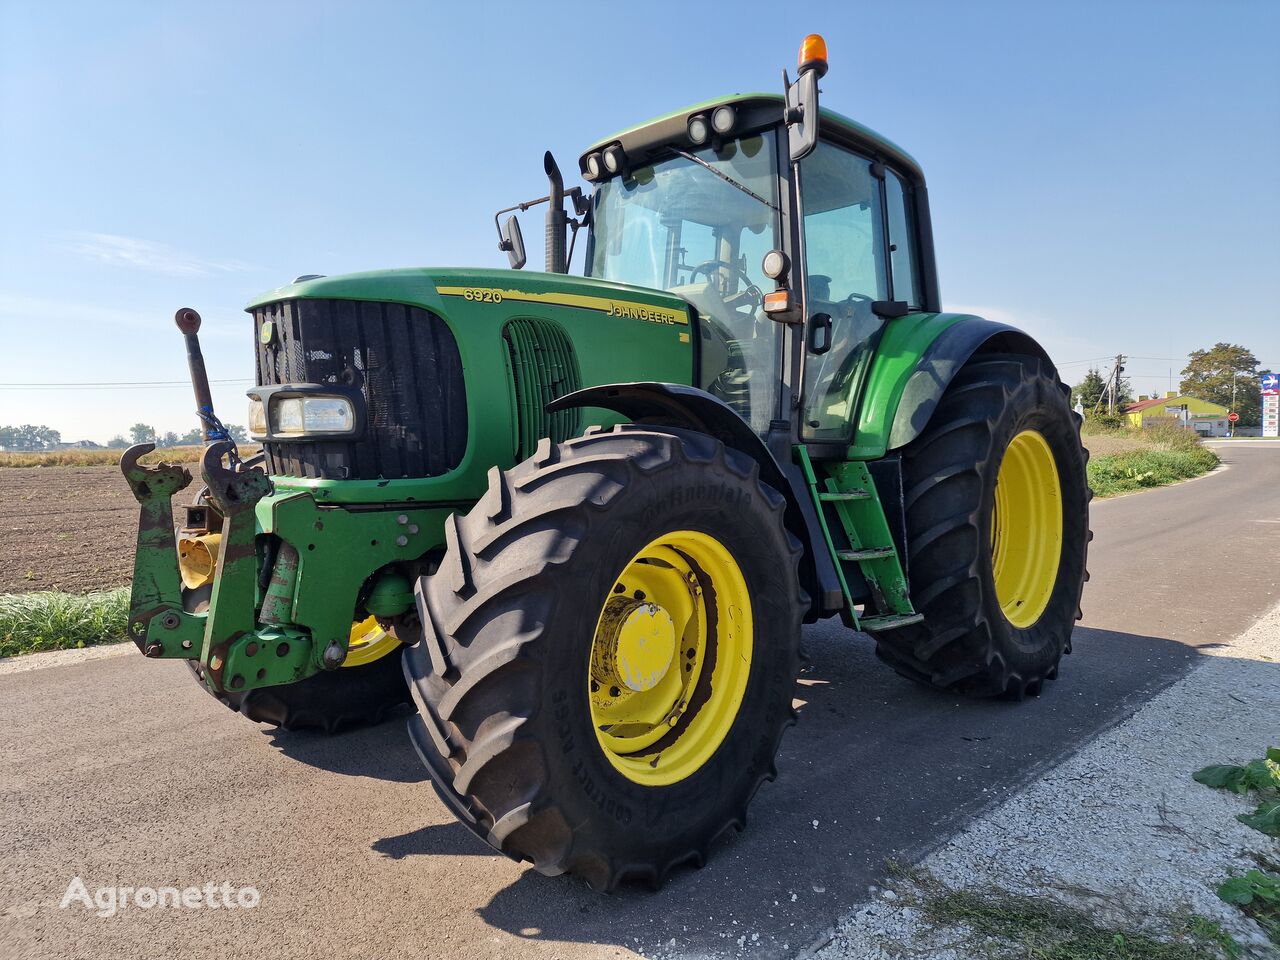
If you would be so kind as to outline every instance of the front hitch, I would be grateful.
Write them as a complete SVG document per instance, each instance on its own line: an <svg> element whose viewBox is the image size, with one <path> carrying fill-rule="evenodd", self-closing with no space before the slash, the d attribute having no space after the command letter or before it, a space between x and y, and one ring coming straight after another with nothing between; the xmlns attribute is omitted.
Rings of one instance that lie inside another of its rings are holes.
<svg viewBox="0 0 1280 960"><path fill-rule="evenodd" d="M139 463L140 458L154 450L154 443L132 445L121 458L121 470L140 508L137 543L135 554L127 634L147 657L193 659L198 656L204 629L204 618L184 613L180 585L171 498L191 482L190 472L178 464L165 463L149 466Z"/></svg>

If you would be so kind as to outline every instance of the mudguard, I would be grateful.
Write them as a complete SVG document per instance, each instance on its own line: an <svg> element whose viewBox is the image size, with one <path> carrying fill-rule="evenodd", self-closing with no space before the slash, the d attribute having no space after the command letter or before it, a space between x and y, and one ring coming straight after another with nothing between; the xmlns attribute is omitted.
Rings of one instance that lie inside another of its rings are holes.
<svg viewBox="0 0 1280 960"><path fill-rule="evenodd" d="M1034 356L1053 364L1044 348L1026 333L1012 326L967 314L913 314L891 322L880 342L868 376L853 443L849 451L850 458L874 460L913 441L927 425L945 389L970 357L980 352L1008 352Z"/></svg>

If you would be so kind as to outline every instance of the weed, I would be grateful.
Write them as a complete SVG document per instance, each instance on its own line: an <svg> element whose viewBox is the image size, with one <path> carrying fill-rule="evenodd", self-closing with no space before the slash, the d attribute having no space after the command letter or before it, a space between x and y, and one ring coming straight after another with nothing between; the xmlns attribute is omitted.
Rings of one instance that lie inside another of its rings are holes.
<svg viewBox="0 0 1280 960"><path fill-rule="evenodd" d="M40 592L0 595L0 657L45 650L76 648L122 639L125 635L130 591L123 589L79 595L56 592Z"/></svg>
<svg viewBox="0 0 1280 960"><path fill-rule="evenodd" d="M0 467L74 467L118 465L124 451L120 449L103 449L97 450L70 449L66 450L21 452L0 452ZM200 458L204 448L198 445L160 448L140 459L142 464L153 464L161 461L183 463L197 462ZM239 444L239 450L242 457L247 457L256 453L261 448L256 444Z"/></svg>
<svg viewBox="0 0 1280 960"><path fill-rule="evenodd" d="M1257 869L1250 869L1243 875L1231 876L1218 887L1217 894L1223 901L1237 906L1259 924L1273 942L1280 946L1280 876Z"/></svg>
<svg viewBox="0 0 1280 960"><path fill-rule="evenodd" d="M1033 957L1039 960L1202 960L1214 954L1230 958L1239 956L1240 948L1233 939L1214 922L1202 917L1190 916L1164 940L1138 930L1102 926L1084 912L1047 899L1015 895L1002 891L938 890L929 891L922 905L926 917L933 923L962 926L984 942L988 957Z"/></svg>

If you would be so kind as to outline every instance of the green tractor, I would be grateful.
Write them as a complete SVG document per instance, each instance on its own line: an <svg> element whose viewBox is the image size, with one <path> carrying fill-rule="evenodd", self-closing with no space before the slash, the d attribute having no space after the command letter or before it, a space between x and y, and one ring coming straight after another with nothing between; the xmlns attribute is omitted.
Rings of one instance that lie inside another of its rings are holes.
<svg viewBox="0 0 1280 960"><path fill-rule="evenodd" d="M743 94L697 104L605 138L582 153L578 170L591 187L568 189L548 153L548 195L510 210L546 203L546 272L524 272L524 243L514 214L497 228L513 269L406 269L300 279L251 302L258 383L250 392L250 425L265 464L242 461L212 409L192 310L179 311L206 436L201 488L175 533L170 499L191 480L179 465L141 466L148 444L129 449L121 466L142 507L128 631L147 657L184 659L207 691L255 721L328 730L375 721L411 703L410 735L442 800L465 825L503 854L608 890L624 879L658 884L677 864L701 864L718 835L744 824L748 802L774 769L802 658L802 625L831 617L874 640L879 658L908 679L963 694L1022 698L1055 676L1078 616L1089 533L1085 457L1066 389L1042 346L1014 327L941 311L924 177L915 160L887 139L817 104L826 46L811 35L783 95ZM585 228L583 276L568 274L579 229Z"/></svg>

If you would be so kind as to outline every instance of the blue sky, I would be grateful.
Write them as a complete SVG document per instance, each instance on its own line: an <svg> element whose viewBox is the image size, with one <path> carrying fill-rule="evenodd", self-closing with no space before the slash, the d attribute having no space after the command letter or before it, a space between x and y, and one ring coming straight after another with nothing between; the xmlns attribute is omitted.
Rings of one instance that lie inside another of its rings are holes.
<svg viewBox="0 0 1280 960"><path fill-rule="evenodd" d="M107 381L183 381L184 350L170 318L178 305L199 308L211 378L246 382L217 385L215 398L224 419L243 423L253 337L243 302L298 275L417 265L502 265L491 223L494 210L542 194L541 152L550 147L571 172L578 149L614 129L723 92L776 89L805 32L825 34L832 66L823 84L824 103L885 133L917 157L929 178L944 304L1019 324L1042 340L1073 382L1086 371L1079 361L1127 353L1137 391L1165 389L1189 350L1225 340L1246 344L1268 366L1280 369L1280 56L1280 3L1051 3L533 4L468 3L0 2L0 423L45 422L70 438L106 439L139 420L181 432L195 426L189 389L48 386ZM531 263L540 263L538 220L525 216Z"/></svg>

